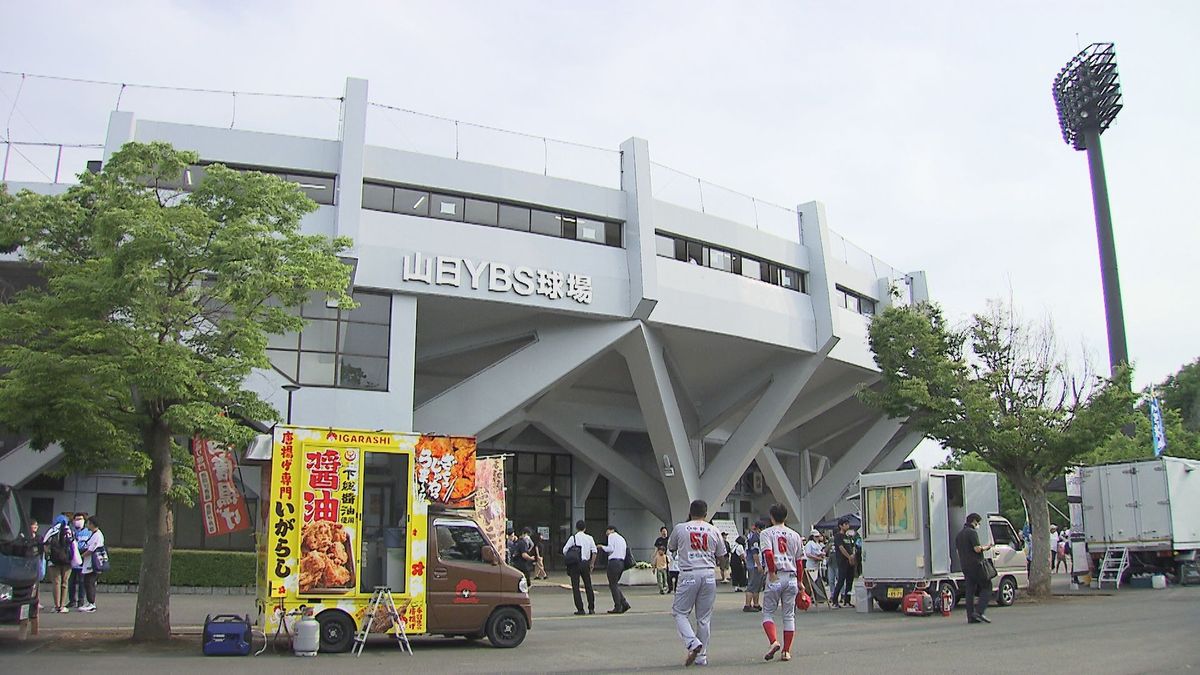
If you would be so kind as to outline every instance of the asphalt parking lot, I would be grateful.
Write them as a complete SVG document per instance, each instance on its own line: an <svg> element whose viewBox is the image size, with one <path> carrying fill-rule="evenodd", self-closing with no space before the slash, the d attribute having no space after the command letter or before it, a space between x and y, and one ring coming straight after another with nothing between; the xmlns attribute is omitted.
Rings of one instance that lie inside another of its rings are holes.
<svg viewBox="0 0 1200 675"><path fill-rule="evenodd" d="M793 662L762 661L766 645L758 615L741 612L742 598L724 586L718 598L707 672L741 671L751 668L860 673L1009 673L1056 664L1093 673L1179 672L1200 668L1200 644L1195 633L1200 623L1200 587L1089 593L989 610L993 624L967 625L961 608L950 617L905 617L897 613L862 613L824 608L799 615ZM308 660L270 651L259 657L209 659L200 655L198 631L206 613L254 611L252 596L175 596L172 604L173 626L181 635L171 646L136 646L126 640L133 617L134 595L101 594L96 614L44 615L41 635L20 643L13 629L0 630L0 650L5 656L5 672L59 672L78 669L83 654L91 672L200 672L236 669L243 672L325 672L334 667L377 673L407 668L427 673L476 672L609 672L682 669L683 652L670 615L670 597L649 588L626 590L634 609L625 615L574 616L569 592L554 583L541 582L533 589L534 626L522 647L504 651L479 643L437 638L414 640L414 656L402 655L392 641L374 641L360 659L347 655L322 655ZM603 611L605 593L598 593L598 610ZM1066 579L1056 579L1057 587L1065 592Z"/></svg>

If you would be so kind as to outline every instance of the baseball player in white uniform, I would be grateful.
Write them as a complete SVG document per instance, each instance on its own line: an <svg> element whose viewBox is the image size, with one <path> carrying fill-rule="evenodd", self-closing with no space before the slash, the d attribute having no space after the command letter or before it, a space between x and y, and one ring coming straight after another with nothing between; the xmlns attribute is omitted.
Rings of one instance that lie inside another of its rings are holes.
<svg viewBox="0 0 1200 675"><path fill-rule="evenodd" d="M760 534L764 570L768 575L762 603L762 622L770 647L763 659L771 661L782 648L781 661L791 661L791 647L795 630L795 614L798 591L798 576L801 566L799 559L802 554L802 537L784 524L787 514L786 508L780 504L774 504L769 509L772 525ZM784 635L782 646L778 639L775 622L775 611L782 606Z"/></svg>
<svg viewBox="0 0 1200 675"><path fill-rule="evenodd" d="M705 520L707 516L707 502L695 499L690 505L688 522L677 524L668 539L668 549L674 555L680 570L672 611L677 629L687 651L685 666L707 664L707 650L710 634L710 624L716 597L716 566L729 554L719 530ZM694 609L696 616L696 630L691 626L690 615Z"/></svg>

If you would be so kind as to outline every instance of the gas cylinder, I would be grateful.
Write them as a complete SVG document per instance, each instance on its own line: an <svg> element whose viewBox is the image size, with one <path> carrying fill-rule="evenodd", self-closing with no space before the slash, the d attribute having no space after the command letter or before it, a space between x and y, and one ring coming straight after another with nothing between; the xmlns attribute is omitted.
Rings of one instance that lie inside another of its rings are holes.
<svg viewBox="0 0 1200 675"><path fill-rule="evenodd" d="M943 585L941 593L941 601L942 615L946 617L950 616L954 601L954 594L948 585Z"/></svg>
<svg viewBox="0 0 1200 675"><path fill-rule="evenodd" d="M305 609L300 619L294 627L293 649L295 656L317 656L320 644L320 624L313 616L312 609Z"/></svg>

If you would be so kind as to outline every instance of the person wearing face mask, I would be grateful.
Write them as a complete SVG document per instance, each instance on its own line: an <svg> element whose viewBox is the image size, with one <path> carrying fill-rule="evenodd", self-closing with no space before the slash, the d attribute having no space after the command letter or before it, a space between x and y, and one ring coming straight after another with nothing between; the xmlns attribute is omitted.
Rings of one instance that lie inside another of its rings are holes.
<svg viewBox="0 0 1200 675"><path fill-rule="evenodd" d="M68 583L68 608L77 609L86 602L84 584L83 564L81 557L79 563L73 564L70 579ZM91 536L91 531L85 526L87 514L82 512L76 512L73 517L71 525L74 529L76 545L80 554L84 551Z"/></svg>
<svg viewBox="0 0 1200 675"><path fill-rule="evenodd" d="M992 584L984 565L984 552L992 548L992 544L981 544L977 530L982 519L978 513L970 513L967 518L963 528L956 537L955 541L965 582L965 596L968 624L992 623L984 614L991 597Z"/></svg>

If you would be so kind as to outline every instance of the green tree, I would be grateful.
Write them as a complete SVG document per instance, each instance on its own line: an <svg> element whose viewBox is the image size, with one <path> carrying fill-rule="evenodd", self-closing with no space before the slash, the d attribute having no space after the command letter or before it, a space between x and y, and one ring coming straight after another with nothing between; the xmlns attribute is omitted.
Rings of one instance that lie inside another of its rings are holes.
<svg viewBox="0 0 1200 675"><path fill-rule="evenodd" d="M963 331L952 330L936 305L924 303L913 306L889 308L872 320L868 336L884 385L881 391L864 390L862 400L894 417L907 417L929 437L939 441L957 457L972 452L1009 481L1027 505L1035 542L1049 540L1049 519L1046 484L1117 431L1131 418L1134 397L1129 388L1129 369L1123 369L1114 380L1101 380L1086 372L1074 376L1058 352L1050 326L1033 327L1020 323L1009 308L993 302L988 312L975 315ZM1034 597L1050 595L1050 553L1045 547L1035 547L1029 590Z"/></svg>
<svg viewBox="0 0 1200 675"><path fill-rule="evenodd" d="M278 414L242 384L253 368L268 367L265 350L267 335L299 330L304 323L290 310L318 290L348 304L349 269L336 256L350 245L348 240L300 234L299 220L316 206L293 185L265 174L208 166L203 182L188 194L173 190L197 156L162 143L128 144L110 158L98 174L81 174L81 184L56 197L0 189L0 246L20 251L24 260L39 269L46 285L20 291L0 311L0 425L29 434L36 449L58 442L64 450L63 468L72 471L120 470L143 479L147 493L146 532L133 639L160 640L170 637L169 597L174 504L191 501L196 486L190 458L181 440L196 435L243 446L254 435L239 419L273 420Z"/></svg>
<svg viewBox="0 0 1200 675"><path fill-rule="evenodd" d="M1154 457L1154 451L1147 398L1138 404L1134 432L1130 437L1120 433L1114 434L1093 451L1081 458L1080 463L1085 465L1149 459ZM1167 442L1167 448L1165 454L1176 457L1200 460L1200 434L1187 428L1179 411L1164 405L1162 409Z"/></svg>
<svg viewBox="0 0 1200 675"><path fill-rule="evenodd" d="M1162 383L1157 388L1163 406L1176 410L1180 414L1184 427L1188 430L1194 432L1200 432L1200 357L1194 361L1184 366L1176 373L1170 376Z"/></svg>

